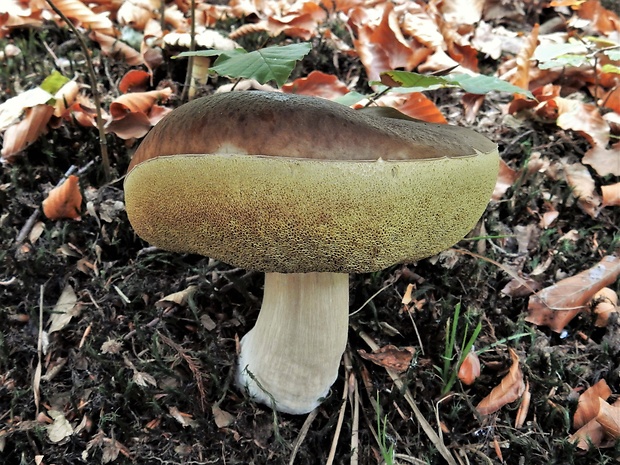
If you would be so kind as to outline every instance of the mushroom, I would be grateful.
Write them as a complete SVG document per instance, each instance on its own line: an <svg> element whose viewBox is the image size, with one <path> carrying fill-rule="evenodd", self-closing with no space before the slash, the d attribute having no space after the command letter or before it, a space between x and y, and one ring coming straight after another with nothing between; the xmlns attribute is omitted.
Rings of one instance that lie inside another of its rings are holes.
<svg viewBox="0 0 620 465"><path fill-rule="evenodd" d="M460 240L477 223L493 192L499 163L496 143L466 128L415 121L398 113L385 113L398 118L357 111L324 99L273 92L233 92L197 99L171 112L147 135L132 159L124 185L128 218L139 237L168 251L198 253L239 267L266 272L263 303L255 326L241 341L237 381L256 400L283 412L303 415L319 405L336 379L348 332L349 273L374 272L399 263L413 262L443 250Z"/></svg>

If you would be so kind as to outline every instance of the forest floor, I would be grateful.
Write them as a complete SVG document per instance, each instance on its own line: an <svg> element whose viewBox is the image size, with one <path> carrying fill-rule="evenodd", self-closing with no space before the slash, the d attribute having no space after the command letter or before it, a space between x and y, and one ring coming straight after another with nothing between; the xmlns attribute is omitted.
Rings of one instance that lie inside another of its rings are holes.
<svg viewBox="0 0 620 465"><path fill-rule="evenodd" d="M281 415L251 401L233 383L239 339L253 327L261 304L263 277L201 256L170 253L150 247L135 235L124 211L123 178L139 140L107 135L112 177L105 181L96 129L68 121L60 122L1 167L0 188L0 463L11 464L133 463L138 464L228 464L421 463L596 464L616 463L620 457L620 442L608 434L585 450L570 440L580 393L603 379L610 388L609 404L620 396L620 322L615 312L604 326L597 323L590 299L582 304L584 311L556 330L526 321L530 294L597 266L608 256L617 257L620 240L620 208L611 206L589 210L578 200L565 167L577 164L591 147L582 134L536 118L507 115L505 109L514 96L495 92L486 96L472 123L466 123L463 90L441 89L425 93L451 124L469 125L499 144L500 156L514 175L501 193L492 200L473 233L451 249L424 260L350 278L350 322L348 344L338 378L325 402L310 416ZM58 57L67 57L66 74L88 84L82 53L71 31L48 21L36 27L12 29L0 42L0 50L10 43L22 52L0 64L1 102L36 84L58 67ZM295 68L291 80L317 70L337 76L360 93L369 93L364 68L356 57L332 51L326 41L313 37L313 50ZM84 198L80 220L49 220L40 212L41 202L69 170L78 176ZM105 103L117 97L116 84L132 66L101 54L95 43L91 53ZM465 342L480 322L481 330L473 345L482 365L480 376L469 387L458 380L444 393ZM484 416L476 407L509 373L532 397L523 396ZM375 345L414 349L396 383L388 370L362 357ZM166 107L179 106L186 61L165 59L155 74L154 87L171 82L175 90ZM262 32L239 41L249 50L256 44L286 44L291 39ZM519 27L527 34L542 13L526 9ZM599 174L587 167L597 187L619 181L617 176ZM220 77L200 88L199 95L207 95L230 80ZM162 300L167 295L184 291L180 304ZM229 20L216 26L228 32L241 23ZM498 63L481 60L488 74L494 73ZM544 9L545 21L562 16ZM422 428L421 417L426 419L433 434ZM607 285L618 292L616 278ZM453 354L445 369L445 354ZM594 99L581 89L585 101ZM515 426L520 409L524 418Z"/></svg>

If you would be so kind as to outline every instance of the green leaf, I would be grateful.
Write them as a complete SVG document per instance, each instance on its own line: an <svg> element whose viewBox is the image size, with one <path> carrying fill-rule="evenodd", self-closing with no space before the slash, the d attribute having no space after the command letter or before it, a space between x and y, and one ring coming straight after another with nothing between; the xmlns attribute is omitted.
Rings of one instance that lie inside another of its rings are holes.
<svg viewBox="0 0 620 465"><path fill-rule="evenodd" d="M45 78L41 84L40 87L47 92L53 95L55 95L70 79L66 77L57 71L53 71L50 75Z"/></svg>
<svg viewBox="0 0 620 465"><path fill-rule="evenodd" d="M195 51L192 52L190 51L183 52L171 58L175 59L185 57L195 56L199 56L208 57L220 55L227 55L232 56L238 54L247 54L247 51L242 48L238 48L231 50L220 50L216 49Z"/></svg>
<svg viewBox="0 0 620 465"><path fill-rule="evenodd" d="M368 97L362 94L355 91L351 91L346 94L336 98L332 100L346 106L350 106Z"/></svg>
<svg viewBox="0 0 620 465"><path fill-rule="evenodd" d="M615 61L620 61L620 49L609 49L611 50L606 50L603 52L610 60Z"/></svg>
<svg viewBox="0 0 620 465"><path fill-rule="evenodd" d="M294 68L297 61L304 57L311 49L311 43L301 43L284 46L275 46L262 49L243 54L226 52L221 54L209 71L232 78L248 78L255 79L262 84L272 80L280 87L286 82Z"/></svg>
<svg viewBox="0 0 620 465"><path fill-rule="evenodd" d="M457 84L469 93L478 94L485 94L494 91L513 93L525 95L529 98L534 99L533 95L530 91L511 84L494 76L478 75L473 76L465 74L452 74L445 77L453 84Z"/></svg>
<svg viewBox="0 0 620 465"><path fill-rule="evenodd" d="M442 87L459 87L470 93L477 94L484 94L494 91L498 91L522 94L533 99L533 95L529 91L513 85L496 77L483 75L451 74L444 76L431 76L415 73L403 71L388 71L381 73L381 82L391 87L396 87L401 86L407 88L407 91L413 92L425 90L431 90Z"/></svg>
<svg viewBox="0 0 620 465"><path fill-rule="evenodd" d="M580 67L584 65L592 65L592 62L589 56L583 55L568 54L564 55L561 55L552 59L547 61L543 61L539 62L539 69L549 69L555 67Z"/></svg>
<svg viewBox="0 0 620 465"><path fill-rule="evenodd" d="M610 64L606 64L602 66L601 71L604 73L611 73L620 74L620 67Z"/></svg>

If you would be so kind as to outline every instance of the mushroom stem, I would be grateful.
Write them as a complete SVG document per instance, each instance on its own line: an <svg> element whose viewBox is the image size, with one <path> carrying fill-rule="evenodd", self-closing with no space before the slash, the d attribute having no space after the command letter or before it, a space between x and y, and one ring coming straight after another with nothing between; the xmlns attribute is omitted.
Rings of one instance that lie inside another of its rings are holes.
<svg viewBox="0 0 620 465"><path fill-rule="evenodd" d="M264 296L262 306L255 327L242 338L237 383L248 391L249 395L257 401L274 407L279 411L295 414L308 413L318 406L336 380L341 358L346 345L348 328L348 303L349 297L348 274L338 273L295 273L289 274L267 273L265 277Z"/></svg>

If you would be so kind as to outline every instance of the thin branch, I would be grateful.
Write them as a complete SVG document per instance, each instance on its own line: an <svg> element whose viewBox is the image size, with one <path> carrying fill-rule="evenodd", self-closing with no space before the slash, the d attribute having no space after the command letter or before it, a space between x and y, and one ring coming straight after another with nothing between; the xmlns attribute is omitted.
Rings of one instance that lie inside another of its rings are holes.
<svg viewBox="0 0 620 465"><path fill-rule="evenodd" d="M194 57L189 55L188 60L186 77L181 97L181 101L184 102L187 100L189 90L192 84L192 72L194 64ZM190 13L190 52L194 52L196 48L195 35L195 0L191 0Z"/></svg>

